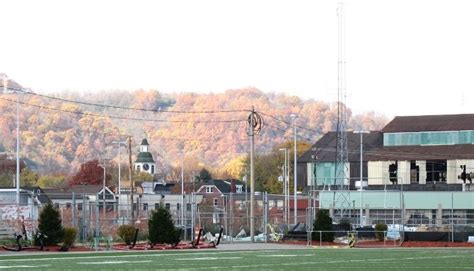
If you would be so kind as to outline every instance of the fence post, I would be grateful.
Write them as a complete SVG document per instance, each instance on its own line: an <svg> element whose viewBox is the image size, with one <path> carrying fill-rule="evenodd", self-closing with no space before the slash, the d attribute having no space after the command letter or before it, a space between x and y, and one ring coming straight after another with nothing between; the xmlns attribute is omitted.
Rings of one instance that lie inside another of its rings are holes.
<svg viewBox="0 0 474 271"><path fill-rule="evenodd" d="M99 195L97 192L96 197L96 202L95 207L96 205L95 212L96 218L95 237L99 237L100 226L99 211Z"/></svg>

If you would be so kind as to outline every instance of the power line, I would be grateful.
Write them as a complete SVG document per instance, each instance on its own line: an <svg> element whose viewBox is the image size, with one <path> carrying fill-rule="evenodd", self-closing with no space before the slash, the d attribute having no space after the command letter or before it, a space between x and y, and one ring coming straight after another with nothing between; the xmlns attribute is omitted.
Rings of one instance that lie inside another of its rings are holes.
<svg viewBox="0 0 474 271"><path fill-rule="evenodd" d="M231 120L216 120L202 121L182 120L156 119L149 119L139 118L125 117L94 113L88 112L74 111L56 108L36 104L32 104L25 102L18 102L21 104L29 106L37 107L43 109L51 110L85 116L105 117L113 119L127 120L142 121L148 122L171 123L231 123L246 122L246 120L233 119ZM12 100L0 97L1 100L12 102L17 102Z"/></svg>
<svg viewBox="0 0 474 271"><path fill-rule="evenodd" d="M161 113L167 113L190 114L209 114L228 113L247 112L250 110L211 110L195 111L173 110L150 109L130 107L118 106L106 104L100 104L87 102L68 99L51 96L46 95L33 92L29 92L22 89L11 89L13 90L21 92L25 94L36 96L48 99L56 100L64 102L98 107L105 108L109 108L125 110L130 110L146 112Z"/></svg>

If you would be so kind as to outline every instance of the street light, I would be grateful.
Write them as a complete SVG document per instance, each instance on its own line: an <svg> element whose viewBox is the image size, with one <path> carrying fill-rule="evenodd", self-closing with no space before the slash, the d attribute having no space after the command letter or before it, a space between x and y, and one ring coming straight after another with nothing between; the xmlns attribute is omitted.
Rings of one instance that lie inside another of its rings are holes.
<svg viewBox="0 0 474 271"><path fill-rule="evenodd" d="M105 218L106 212L106 161L110 159L107 158L102 158L103 162L103 165L100 166L103 168L103 214Z"/></svg>
<svg viewBox="0 0 474 271"><path fill-rule="evenodd" d="M279 151L283 151L284 153L284 157L283 176L283 184L284 204L284 220L287 225L288 223L288 194L289 190L288 181L288 166L287 162L288 156L288 149L286 148L280 148Z"/></svg>
<svg viewBox="0 0 474 271"><path fill-rule="evenodd" d="M20 171L19 150L20 146L19 139L19 90L15 89L12 89L15 91L16 95L16 204L18 208L20 204ZM6 74L3 74L3 81L4 93L6 93L8 89L8 78Z"/></svg>
<svg viewBox="0 0 474 271"><path fill-rule="evenodd" d="M298 116L294 114L291 114L291 118L293 123L294 133L294 223L296 226L297 222L297 150L296 131L296 118L298 118Z"/></svg>
<svg viewBox="0 0 474 271"><path fill-rule="evenodd" d="M362 196L363 190L363 134L368 134L371 132L369 131L362 130L358 131L354 131L353 133L356 134L360 134L360 178L359 182L360 200L360 226L362 227L363 206L363 194Z"/></svg>
<svg viewBox="0 0 474 271"><path fill-rule="evenodd" d="M124 141L113 141L112 144L118 144L118 190L119 198L120 200L121 190L121 147L122 145L126 146L126 142Z"/></svg>
<svg viewBox="0 0 474 271"><path fill-rule="evenodd" d="M181 210L180 215L181 225L183 228L186 233L186 231L184 219L184 180L184 149L182 153L181 166Z"/></svg>

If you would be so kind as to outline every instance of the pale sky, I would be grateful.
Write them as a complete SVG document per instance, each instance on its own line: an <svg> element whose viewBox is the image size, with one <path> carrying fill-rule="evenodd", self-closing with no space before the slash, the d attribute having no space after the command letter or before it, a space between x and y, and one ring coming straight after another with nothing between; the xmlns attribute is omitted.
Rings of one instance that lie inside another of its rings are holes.
<svg viewBox="0 0 474 271"><path fill-rule="evenodd" d="M332 102L337 100L337 0L316 1L280 0L258 1L192 0L154 1L126 0L122 1L0 0L0 70L24 86L45 93L64 90L95 91L106 89L156 89L163 92L221 92L227 89L254 86L264 91L282 92L302 97ZM347 103L355 112L375 111L389 116L404 115L474 113L472 109L474 94L474 0L345 0L346 73Z"/></svg>

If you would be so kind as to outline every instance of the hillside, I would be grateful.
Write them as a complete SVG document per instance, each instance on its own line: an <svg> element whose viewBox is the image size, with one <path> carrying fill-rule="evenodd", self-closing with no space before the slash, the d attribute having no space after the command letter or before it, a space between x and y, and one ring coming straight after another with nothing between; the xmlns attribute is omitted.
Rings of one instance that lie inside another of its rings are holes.
<svg viewBox="0 0 474 271"><path fill-rule="evenodd" d="M313 143L322 133L334 129L337 121L337 105L313 100L303 100L297 97L282 94L266 93L254 88L228 90L222 93L209 94L179 93L164 95L157 90L115 91L82 94L69 92L52 95L32 93L24 93L20 95L20 108L21 156L27 160L30 167L41 173L59 172L72 175L82 163L105 156L111 158L117 157L118 148L114 141L125 140L128 134L132 136L132 152L135 153L142 138L147 136L161 172L168 174L172 166L180 163L182 154L184 150L186 163L213 168L219 168L237 156L248 153L247 119L252 105L263 119L264 124L261 132L256 138L256 153L265 153L275 146L293 138L290 114L299 115L296 120L298 140ZM15 94L1 94L0 99L0 132L2 136L0 151L12 153L15 148ZM348 128L359 129L378 129L388 121L385 117L375 113L353 116L348 109L349 115ZM122 163L126 162L123 155Z"/></svg>

